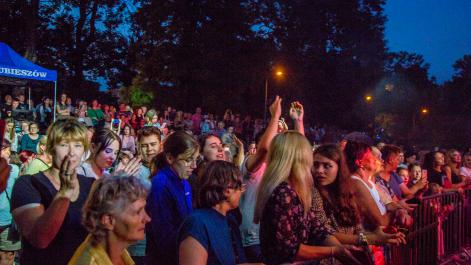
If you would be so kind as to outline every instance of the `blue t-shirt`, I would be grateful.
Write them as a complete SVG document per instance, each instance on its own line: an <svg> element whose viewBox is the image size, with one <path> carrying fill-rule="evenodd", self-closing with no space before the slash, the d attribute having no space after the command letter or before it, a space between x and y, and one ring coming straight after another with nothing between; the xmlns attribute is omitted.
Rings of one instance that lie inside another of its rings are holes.
<svg viewBox="0 0 471 265"><path fill-rule="evenodd" d="M81 175L77 175L80 187L79 195L76 201L70 203L66 215L58 233L49 245L43 249L36 248L23 238L22 241L23 252L20 258L20 264L37 265L64 265L68 263L75 251L85 239L88 233L81 223L81 211L86 200L94 180ZM11 206L12 211L20 207L30 204L42 204L46 210L52 202L57 192L53 185L43 172L32 175L26 175L18 178L13 188Z"/></svg>
<svg viewBox="0 0 471 265"><path fill-rule="evenodd" d="M10 225L12 220L12 216L10 212L10 203L12 196L13 185L18 177L19 173L19 169L18 165L10 164L10 172L6 188L4 192L0 193L0 226L5 226Z"/></svg>
<svg viewBox="0 0 471 265"><path fill-rule="evenodd" d="M383 186L385 190L391 193L391 189L394 194L388 194L392 197L395 195L398 199L402 199L402 191L400 187L400 186L403 182L403 180L397 173L393 171L391 174L390 180L388 181L385 180L378 175L375 179L376 184Z"/></svg>
<svg viewBox="0 0 471 265"><path fill-rule="evenodd" d="M239 237L233 235L234 232L238 232L238 229L231 228L229 216L227 217L223 215L211 208L205 208L196 210L186 218L179 230L178 237L178 245L188 237L191 236L196 240L206 249L208 256L207 265L233 265L245 262L245 256L242 249L242 244Z"/></svg>

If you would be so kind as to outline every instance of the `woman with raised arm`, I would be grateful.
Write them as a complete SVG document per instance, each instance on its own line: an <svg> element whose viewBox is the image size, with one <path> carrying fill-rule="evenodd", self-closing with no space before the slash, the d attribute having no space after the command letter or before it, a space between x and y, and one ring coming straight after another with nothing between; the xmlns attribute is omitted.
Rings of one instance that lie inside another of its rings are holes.
<svg viewBox="0 0 471 265"><path fill-rule="evenodd" d="M85 229L80 223L80 212L84 204L94 180L77 174L76 170L80 163L84 154L88 150L87 129L76 120L69 119L57 120L49 129L46 150L52 157L52 165L48 170L32 175L25 175L18 179L13 188L11 209L13 217L21 235L23 250L20 260L20 264L39 265L63 265L67 263L76 249L85 238L87 233Z"/></svg>

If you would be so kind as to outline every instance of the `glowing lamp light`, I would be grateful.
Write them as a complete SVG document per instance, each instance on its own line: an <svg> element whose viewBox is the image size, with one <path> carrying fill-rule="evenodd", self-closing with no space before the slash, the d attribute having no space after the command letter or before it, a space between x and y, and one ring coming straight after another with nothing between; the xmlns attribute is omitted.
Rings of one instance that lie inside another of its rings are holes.
<svg viewBox="0 0 471 265"><path fill-rule="evenodd" d="M367 102L371 102L373 98L371 95L367 95L366 97L365 95L365 99Z"/></svg>
<svg viewBox="0 0 471 265"><path fill-rule="evenodd" d="M426 108L422 108L421 111L422 114L428 114L429 110Z"/></svg>
<svg viewBox="0 0 471 265"><path fill-rule="evenodd" d="M282 76L283 74L283 72L281 71L276 71L275 75L276 73L276 76Z"/></svg>

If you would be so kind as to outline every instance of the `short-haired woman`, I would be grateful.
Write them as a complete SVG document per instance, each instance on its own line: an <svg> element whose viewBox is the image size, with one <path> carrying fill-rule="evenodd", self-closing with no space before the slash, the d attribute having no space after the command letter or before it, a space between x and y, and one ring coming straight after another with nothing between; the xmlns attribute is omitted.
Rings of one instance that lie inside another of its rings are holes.
<svg viewBox="0 0 471 265"><path fill-rule="evenodd" d="M163 145L163 151L154 158L156 175L152 179L152 188L147 200L147 208L152 220L146 228L147 240L147 264L160 265L172 265L177 264L177 251L176 247L177 235L177 231L186 216L192 212L192 197L190 185L187 180L196 167L197 160L199 156L199 146L196 140L188 134L182 131L178 131L168 136Z"/></svg>
<svg viewBox="0 0 471 265"><path fill-rule="evenodd" d="M87 234L86 230L80 223L80 212L94 180L77 174L76 170L80 163L84 154L88 150L87 129L76 120L69 119L57 120L49 129L46 150L52 157L52 165L48 170L32 175L25 175L18 179L13 188L11 209L14 220L18 227L22 240L23 251L20 260L20 264L43 265L62 265L68 262L76 249L85 238Z"/></svg>
<svg viewBox="0 0 471 265"><path fill-rule="evenodd" d="M245 262L245 256L240 238L240 235L235 235L229 224L228 215L229 211L238 207L241 195L244 190L242 182L241 173L233 163L217 160L208 164L199 190L198 199L201 209L196 210L189 216L185 220L179 231L178 237L179 251L179 265L185 265L189 264L196 265L204 265L202 264L214 265L224 264L226 265L237 264Z"/></svg>
<svg viewBox="0 0 471 265"><path fill-rule="evenodd" d="M94 264L107 265L135 265L126 249L132 243L144 239L145 224L151 221L145 210L147 190L140 180L134 177L123 177L115 176L100 179L95 182L83 209L82 222L89 234L85 240L79 247L68 264L71 265L90 265Z"/></svg>

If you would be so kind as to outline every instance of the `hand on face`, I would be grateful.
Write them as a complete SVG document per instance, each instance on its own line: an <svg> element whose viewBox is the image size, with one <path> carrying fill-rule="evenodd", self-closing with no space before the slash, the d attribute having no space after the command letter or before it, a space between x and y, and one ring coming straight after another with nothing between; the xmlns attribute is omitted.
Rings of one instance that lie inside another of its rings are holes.
<svg viewBox="0 0 471 265"><path fill-rule="evenodd" d="M58 193L63 196L70 199L74 197L76 194L76 190L75 190L78 184L77 173L76 175L74 163L72 160L72 156L70 155L66 155L63 160L59 171L60 187L60 188Z"/></svg>

